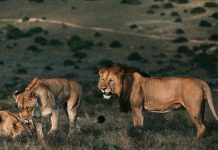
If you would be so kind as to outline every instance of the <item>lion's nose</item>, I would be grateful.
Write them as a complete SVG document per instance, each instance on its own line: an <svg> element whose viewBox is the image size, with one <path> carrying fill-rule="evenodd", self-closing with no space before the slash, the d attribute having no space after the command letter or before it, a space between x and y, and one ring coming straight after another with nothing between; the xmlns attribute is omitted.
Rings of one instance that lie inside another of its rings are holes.
<svg viewBox="0 0 218 150"><path fill-rule="evenodd" d="M105 91L106 89L106 87L103 87L102 90Z"/></svg>

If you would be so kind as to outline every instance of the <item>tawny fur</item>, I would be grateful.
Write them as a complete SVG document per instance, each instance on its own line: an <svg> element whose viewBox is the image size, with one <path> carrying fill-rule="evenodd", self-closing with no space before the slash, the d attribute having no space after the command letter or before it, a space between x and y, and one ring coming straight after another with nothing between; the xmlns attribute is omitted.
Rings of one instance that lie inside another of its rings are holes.
<svg viewBox="0 0 218 150"><path fill-rule="evenodd" d="M20 116L25 119L28 120L34 119L36 123L37 131L43 136L42 130L42 126L40 123L41 117L50 116L51 122L51 128L49 132L52 134L56 132L58 128L58 117L60 108L64 108L67 114L69 123L69 133L74 132L77 124L77 115L79 107L81 102L82 96L82 88L77 82L59 78L47 79L40 79L34 78L31 82L27 87L23 93L19 93L15 90L14 97L20 111Z"/></svg>
<svg viewBox="0 0 218 150"><path fill-rule="evenodd" d="M143 126L143 112L147 111L154 112L164 113L176 108L183 106L188 112L191 118L197 129L197 137L201 137L205 134L204 115L205 101L207 101L209 105L211 111L216 120L218 121L218 118L214 108L210 89L206 82L202 80L196 78L186 77L174 77L162 78L144 77L138 72L130 74L130 78L132 78L132 84L125 84L125 81L123 81L124 71L122 68L123 67L115 66L108 68L103 68L99 70L100 80L99 78L98 88L105 92L103 93L107 94L106 92L110 92L118 95L119 99L122 99L123 89L130 89L126 94L125 92L127 98L125 99L126 103L129 103L132 113L134 126Z"/></svg>

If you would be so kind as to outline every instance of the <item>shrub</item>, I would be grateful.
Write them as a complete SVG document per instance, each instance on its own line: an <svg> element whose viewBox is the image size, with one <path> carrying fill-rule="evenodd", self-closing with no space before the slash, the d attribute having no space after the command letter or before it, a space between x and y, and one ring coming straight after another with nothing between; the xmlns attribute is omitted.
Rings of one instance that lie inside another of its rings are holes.
<svg viewBox="0 0 218 150"><path fill-rule="evenodd" d="M211 27L212 26L211 23L205 20L201 20L199 24L199 26L204 27Z"/></svg>
<svg viewBox="0 0 218 150"><path fill-rule="evenodd" d="M29 17L28 16L24 16L22 19L23 23L24 22L29 20Z"/></svg>
<svg viewBox="0 0 218 150"><path fill-rule="evenodd" d="M178 12L173 11L172 13L171 11L171 16L180 16Z"/></svg>
<svg viewBox="0 0 218 150"><path fill-rule="evenodd" d="M187 47L188 46L183 45L181 47L180 45L177 49L177 52L180 53L186 54L189 55L194 53Z"/></svg>
<svg viewBox="0 0 218 150"><path fill-rule="evenodd" d="M217 70L213 69L216 68L217 64L216 63L218 60L216 56L212 54L201 53L197 55L190 61L193 63L197 65L198 67L203 68L209 72L213 72Z"/></svg>
<svg viewBox="0 0 218 150"><path fill-rule="evenodd" d="M24 68L18 68L16 71L16 73L21 74L27 74L27 70Z"/></svg>
<svg viewBox="0 0 218 150"><path fill-rule="evenodd" d="M176 34L183 34L184 32L184 30L182 29L177 29L176 32Z"/></svg>
<svg viewBox="0 0 218 150"><path fill-rule="evenodd" d="M48 45L53 46L58 46L63 45L63 42L59 41L61 40L56 39L52 39L48 41Z"/></svg>
<svg viewBox="0 0 218 150"><path fill-rule="evenodd" d="M188 39L185 37L178 37L178 38L173 40L172 42L175 43L181 43L188 42Z"/></svg>
<svg viewBox="0 0 218 150"><path fill-rule="evenodd" d="M94 37L101 37L102 36L101 33L97 32L94 34Z"/></svg>
<svg viewBox="0 0 218 150"><path fill-rule="evenodd" d="M148 9L146 13L149 14L154 14L154 10L150 9L149 10Z"/></svg>
<svg viewBox="0 0 218 150"><path fill-rule="evenodd" d="M166 13L162 12L161 11L160 16L165 16L165 14Z"/></svg>
<svg viewBox="0 0 218 150"><path fill-rule="evenodd" d="M37 52L41 52L42 50L43 49L39 49L36 45L30 45L25 49L28 51Z"/></svg>
<svg viewBox="0 0 218 150"><path fill-rule="evenodd" d="M131 61L135 61L140 60L143 58L136 52L132 52L128 57L127 59Z"/></svg>
<svg viewBox="0 0 218 150"><path fill-rule="evenodd" d="M174 7L172 3L166 3L162 6L165 7L163 8L170 9Z"/></svg>
<svg viewBox="0 0 218 150"><path fill-rule="evenodd" d="M108 45L112 48L117 48L122 47L122 45L119 41L115 40L113 41Z"/></svg>
<svg viewBox="0 0 218 150"><path fill-rule="evenodd" d="M52 71L54 69L50 66L48 65L46 66L45 66L44 70L48 71Z"/></svg>
<svg viewBox="0 0 218 150"><path fill-rule="evenodd" d="M107 67L111 67L114 63L112 60L108 59L104 59L100 60L98 64L99 64L99 66Z"/></svg>
<svg viewBox="0 0 218 150"><path fill-rule="evenodd" d="M73 60L67 59L64 61L64 66L70 66L75 65L75 62Z"/></svg>
<svg viewBox="0 0 218 150"><path fill-rule="evenodd" d="M28 1L37 3L41 3L45 1L43 0L28 0Z"/></svg>
<svg viewBox="0 0 218 150"><path fill-rule="evenodd" d="M216 12L212 14L211 17L215 19L218 19L218 12Z"/></svg>
<svg viewBox="0 0 218 150"><path fill-rule="evenodd" d="M46 45L48 41L45 37L41 36L37 36L39 37L35 37L34 42L39 44L42 45Z"/></svg>
<svg viewBox="0 0 218 150"><path fill-rule="evenodd" d="M208 40L213 41L218 41L218 34L212 34L208 39Z"/></svg>
<svg viewBox="0 0 218 150"><path fill-rule="evenodd" d="M205 2L204 6L210 8L218 7L217 3L213 2Z"/></svg>
<svg viewBox="0 0 218 150"><path fill-rule="evenodd" d="M92 47L94 45L92 41L90 41L82 40L79 36L75 35L71 37L67 42L68 46L70 47L71 51L75 51L83 49L88 49Z"/></svg>
<svg viewBox="0 0 218 150"><path fill-rule="evenodd" d="M194 8L190 11L192 15L193 14L199 14L207 12L205 11L207 10L202 7L196 7Z"/></svg>
<svg viewBox="0 0 218 150"><path fill-rule="evenodd" d="M39 27L35 27L30 29L28 29L30 30L26 32L30 34L32 35L36 34L41 33L44 31L43 28Z"/></svg>
<svg viewBox="0 0 218 150"><path fill-rule="evenodd" d="M138 5L142 3L138 0L121 0L120 4L121 2L121 4L125 4Z"/></svg>
<svg viewBox="0 0 218 150"><path fill-rule="evenodd" d="M25 35L24 34L19 28L12 25L8 25L5 27L6 33L6 37L9 39L16 39L21 38Z"/></svg>
<svg viewBox="0 0 218 150"><path fill-rule="evenodd" d="M182 22L182 20L179 16L179 18L175 19L175 23L176 21L177 23Z"/></svg>
<svg viewBox="0 0 218 150"><path fill-rule="evenodd" d="M135 24L133 24L128 27L131 29L135 29L139 27Z"/></svg>
<svg viewBox="0 0 218 150"><path fill-rule="evenodd" d="M75 52L73 56L77 58L82 59L86 57L88 55L86 53L82 52Z"/></svg>
<svg viewBox="0 0 218 150"><path fill-rule="evenodd" d="M153 4L155 5L151 5L150 8L151 9L158 9L159 7L159 5Z"/></svg>
<svg viewBox="0 0 218 150"><path fill-rule="evenodd" d="M179 3L177 4L182 4L189 3L189 1L187 0L175 0L175 2Z"/></svg>
<svg viewBox="0 0 218 150"><path fill-rule="evenodd" d="M3 66L4 64L4 62L0 60L0 66Z"/></svg>

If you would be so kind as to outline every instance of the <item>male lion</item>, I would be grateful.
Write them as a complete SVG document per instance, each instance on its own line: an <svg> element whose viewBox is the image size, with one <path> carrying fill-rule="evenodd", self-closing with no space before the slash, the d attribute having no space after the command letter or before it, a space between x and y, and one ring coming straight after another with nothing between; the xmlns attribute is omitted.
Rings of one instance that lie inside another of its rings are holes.
<svg viewBox="0 0 218 150"><path fill-rule="evenodd" d="M16 101L17 105L20 110L19 116L23 118L28 121L32 119L35 122L37 131L43 136L42 130L42 126L40 118L46 116L50 116L51 120L51 128L48 134L53 134L57 131L58 123L58 119L59 109L63 106L68 116L69 126L69 133L73 133L77 125L77 113L81 102L82 96L82 88L77 82L59 78L47 79L42 79L34 78L31 82L27 87L23 93L20 93L16 90L14 93L14 97Z"/></svg>
<svg viewBox="0 0 218 150"><path fill-rule="evenodd" d="M143 126L143 111L157 112L162 113L168 112L173 109L182 106L187 110L189 114L197 129L197 137L202 137L205 131L204 120L205 101L207 100L211 111L216 120L218 121L218 118L214 108L210 89L206 82L202 80L196 78L186 77L168 77L164 78L144 77L138 72L130 71L126 68L119 65L114 65L116 66L105 68L101 68L99 71L100 79L99 77L98 88L102 91L104 98L109 99L112 94L117 94L121 105L129 104L132 112L134 126Z"/></svg>
<svg viewBox="0 0 218 150"><path fill-rule="evenodd" d="M21 135L32 134L32 132L34 129L34 125L32 124L25 124L21 118L16 114L8 111L0 110L0 136L10 137L12 138L16 138L16 137Z"/></svg>

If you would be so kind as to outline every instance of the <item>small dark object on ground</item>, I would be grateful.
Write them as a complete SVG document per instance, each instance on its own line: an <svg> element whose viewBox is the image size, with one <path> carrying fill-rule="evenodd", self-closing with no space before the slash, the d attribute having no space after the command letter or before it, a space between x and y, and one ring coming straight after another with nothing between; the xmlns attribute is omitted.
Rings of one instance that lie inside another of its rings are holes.
<svg viewBox="0 0 218 150"><path fill-rule="evenodd" d="M99 117L98 115L96 122L99 123L104 123L106 119L105 118L104 116L100 115Z"/></svg>
<svg viewBox="0 0 218 150"><path fill-rule="evenodd" d="M204 6L209 8L213 8L218 7L217 3L213 2L205 2Z"/></svg>

